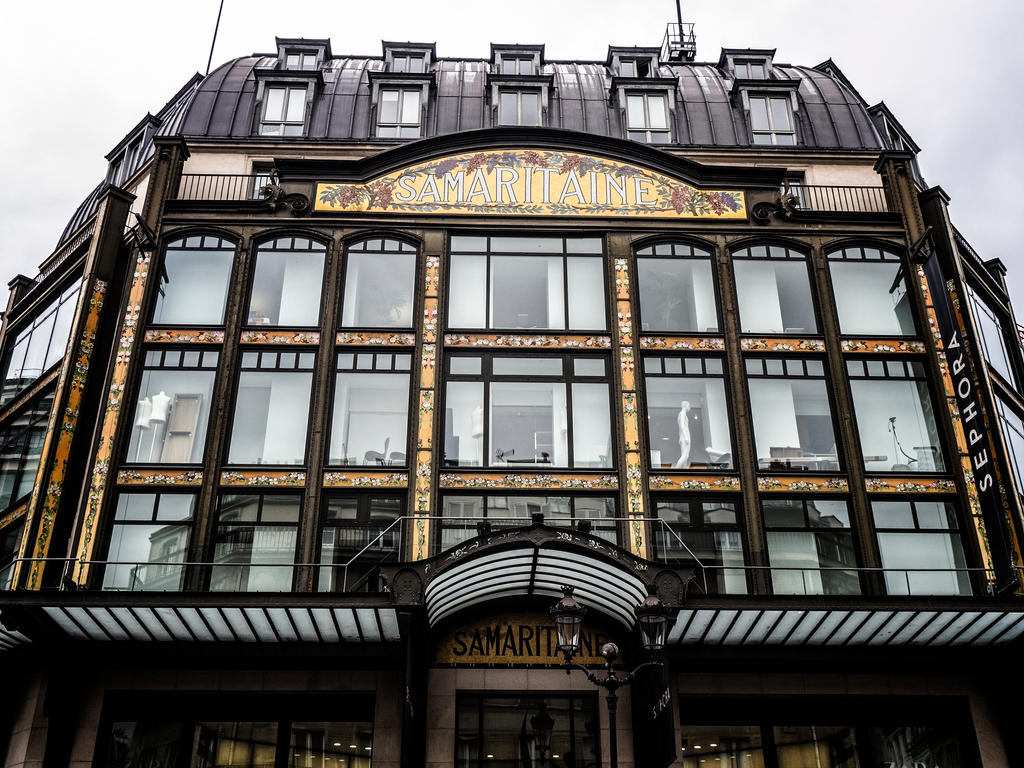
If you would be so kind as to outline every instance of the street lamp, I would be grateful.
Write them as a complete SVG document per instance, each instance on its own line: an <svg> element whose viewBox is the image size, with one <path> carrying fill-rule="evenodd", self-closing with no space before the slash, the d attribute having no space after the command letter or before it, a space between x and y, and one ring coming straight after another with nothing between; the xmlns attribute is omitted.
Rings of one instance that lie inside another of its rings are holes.
<svg viewBox="0 0 1024 768"><path fill-rule="evenodd" d="M555 722L552 717L548 714L545 702L541 702L538 713L529 719L533 731L539 755L541 765L547 762L546 755L550 746L550 743Z"/></svg>
<svg viewBox="0 0 1024 768"><path fill-rule="evenodd" d="M614 671L613 664L621 652L615 643L606 643L601 647L600 654L605 660L605 668L600 676L582 665L573 662L572 658L580 652L580 629L586 609L575 600L572 586L562 586L563 597L550 611L556 627L557 649L565 657L564 666L567 676L574 667L584 672L590 682L605 689L609 718L610 767L617 768L617 734L616 730L617 690L631 683L640 670L649 666L661 666L662 662L656 659L642 664L621 676ZM635 613L643 647L648 653L655 654L664 649L669 611L657 596L655 585L647 585L648 595L636 609Z"/></svg>

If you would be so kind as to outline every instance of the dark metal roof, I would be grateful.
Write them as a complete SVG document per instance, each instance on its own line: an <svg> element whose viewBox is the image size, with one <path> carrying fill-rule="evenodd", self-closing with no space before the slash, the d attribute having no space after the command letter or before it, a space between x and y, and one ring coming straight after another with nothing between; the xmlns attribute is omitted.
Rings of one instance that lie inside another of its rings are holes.
<svg viewBox="0 0 1024 768"><path fill-rule="evenodd" d="M656 75L677 82L674 133L677 145L705 147L747 147L752 145L741 100L733 92L733 80L713 63L662 64ZM797 84L799 146L807 149L876 150L884 148L863 102L853 90L824 72L809 67L774 65L774 80ZM257 91L255 69L268 70L278 65L274 57L250 56L232 60L211 73L200 87L180 128L186 138L247 138L255 135ZM383 72L384 60L374 57L336 57L325 64L322 84L314 99L304 139L349 141L373 139L369 72ZM612 91L612 73L603 62L550 62L540 71L553 79L547 126L623 138L621 110ZM492 127L492 117L488 82L489 62L479 60L442 59L435 63L425 136Z"/></svg>

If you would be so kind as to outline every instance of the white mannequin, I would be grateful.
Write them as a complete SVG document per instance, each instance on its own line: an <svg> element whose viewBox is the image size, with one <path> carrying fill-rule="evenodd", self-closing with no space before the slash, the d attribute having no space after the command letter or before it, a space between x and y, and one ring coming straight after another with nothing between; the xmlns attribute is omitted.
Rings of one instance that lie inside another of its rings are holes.
<svg viewBox="0 0 1024 768"><path fill-rule="evenodd" d="M473 411L471 417L471 437L478 438L482 437L483 431L483 410L481 406L476 406Z"/></svg>
<svg viewBox="0 0 1024 768"><path fill-rule="evenodd" d="M678 435L680 450L680 457L675 464L673 468L688 468L691 449L691 443L688 416L691 406L688 401L682 401L680 410L677 416Z"/></svg>
<svg viewBox="0 0 1024 768"><path fill-rule="evenodd" d="M148 429L150 425L152 409L152 404L150 399L147 397L138 402L137 406L135 426L144 429Z"/></svg>
<svg viewBox="0 0 1024 768"><path fill-rule="evenodd" d="M163 391L152 396L152 405L149 417L150 421L162 422L166 422L168 418L171 398Z"/></svg>

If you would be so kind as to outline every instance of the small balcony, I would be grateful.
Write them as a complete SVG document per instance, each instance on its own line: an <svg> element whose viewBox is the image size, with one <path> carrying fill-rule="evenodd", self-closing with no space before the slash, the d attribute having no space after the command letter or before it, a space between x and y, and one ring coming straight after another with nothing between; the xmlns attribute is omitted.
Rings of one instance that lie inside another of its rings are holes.
<svg viewBox="0 0 1024 768"><path fill-rule="evenodd" d="M182 174L176 199L191 201L261 201L265 199L260 189L271 182L270 172L259 174Z"/></svg>
<svg viewBox="0 0 1024 768"><path fill-rule="evenodd" d="M821 212L885 213L889 212L883 186L858 186L812 185L797 183L787 183L780 191L785 206L797 211Z"/></svg>

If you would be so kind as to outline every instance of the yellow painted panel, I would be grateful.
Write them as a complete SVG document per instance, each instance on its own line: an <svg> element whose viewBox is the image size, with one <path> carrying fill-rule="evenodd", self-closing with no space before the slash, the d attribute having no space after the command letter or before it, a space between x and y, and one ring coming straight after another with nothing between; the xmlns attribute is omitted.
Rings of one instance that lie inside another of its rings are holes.
<svg viewBox="0 0 1024 768"><path fill-rule="evenodd" d="M372 211L420 214L541 215L681 219L746 219L745 194L740 191L703 191L663 174L594 155L559 151L512 148L502 151L455 154L407 167L360 184L318 183L314 211L353 212Z"/></svg>

